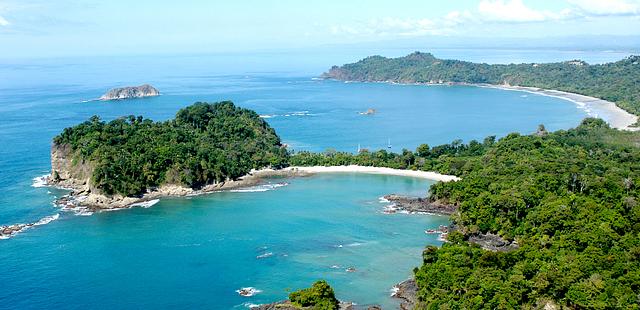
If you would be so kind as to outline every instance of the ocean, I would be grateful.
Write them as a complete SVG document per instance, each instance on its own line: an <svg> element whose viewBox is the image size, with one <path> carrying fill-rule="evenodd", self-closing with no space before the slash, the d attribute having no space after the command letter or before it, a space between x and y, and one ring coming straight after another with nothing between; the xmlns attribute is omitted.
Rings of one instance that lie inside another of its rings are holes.
<svg viewBox="0 0 640 310"><path fill-rule="evenodd" d="M490 135L503 136L511 132L532 133L541 122L550 130L574 127L590 113L569 101L527 93L465 86L425 86L327 81L315 78L332 65L355 61L371 53L350 51L312 54L286 53L97 57L0 61L0 225L52 220L0 242L0 309L85 308L198 308L229 309L285 299L288 291L308 286L317 279L325 279L336 288L338 298L364 304L396 305L389 297L392 285L409 277L413 267L420 265L423 246L441 244L434 235L425 235L424 230L449 223L446 217L420 215L384 214L379 197L392 193L424 196L432 182L403 177L347 174L330 174L298 179L271 180L276 186L266 186L247 191L217 193L199 197L162 199L156 206L82 216L60 210L52 202L65 191L38 186L34 179L50 171L49 152L52 138L64 128L81 122L96 114L107 121L125 115L142 115L157 121L172 118L179 109L198 101L232 100L238 105L255 110L271 124L291 150L324 151L330 149L355 152L358 146L374 150L391 146L391 150L413 149L423 143L435 145L461 139L466 142ZM616 61L627 55L620 52L494 51L434 50L436 56L494 63L555 61L579 58L592 62ZM163 94L154 98L110 102L92 101L111 87L151 83ZM261 291L253 297L240 297L235 291L243 287L254 287ZM379 51L382 55L398 56L411 51ZM376 109L376 115L360 115L369 108Z"/></svg>

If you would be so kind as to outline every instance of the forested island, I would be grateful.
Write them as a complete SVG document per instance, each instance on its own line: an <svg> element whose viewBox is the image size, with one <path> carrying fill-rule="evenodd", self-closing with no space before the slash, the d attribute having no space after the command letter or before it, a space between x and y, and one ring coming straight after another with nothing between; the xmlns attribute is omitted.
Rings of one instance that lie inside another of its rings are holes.
<svg viewBox="0 0 640 310"><path fill-rule="evenodd" d="M618 62L591 65L583 61L577 60L556 63L502 64L475 63L464 61L439 59L428 53L415 52L404 57L396 58L388 58L380 56L371 56L354 63L341 66L334 66L321 77L347 81L439 84L446 83L465 83L474 84L513 85L558 90L599 98L614 102L620 107L633 114L640 116L640 56L631 56Z"/></svg>
<svg viewBox="0 0 640 310"><path fill-rule="evenodd" d="M127 197L140 197L168 185L184 189L200 189L208 185L218 185L235 180L252 170L267 167L279 168L287 163L288 154L274 130L253 111L237 107L230 101L214 103L196 103L179 111L174 119L162 122L156 122L142 117L129 116L106 122L95 116L82 124L66 129L54 139L52 149L52 168L51 183L72 188L79 194L93 194L94 198L113 198L117 201ZM100 205L100 201L88 201ZM106 199L107 205L111 202Z"/></svg>
<svg viewBox="0 0 640 310"><path fill-rule="evenodd" d="M412 169L436 170L462 177L458 182L437 183L430 188L428 200L456 207L447 241L442 247L428 246L423 253L423 266L414 270L418 289L418 309L449 308L453 309L540 308L547 306L566 306L572 308L633 308L638 306L640 289L640 194L638 183L640 179L640 136L636 133L615 130L599 119L585 119L578 128L548 133L543 126L533 135L511 134L498 140L491 136L481 142L473 141L467 144L457 140L450 144L433 147L422 145L414 152L406 150L400 155L381 151L356 154L332 152L322 154L302 152L291 157L290 162L296 165L371 165ZM518 246L506 251L489 251L474 242L475 237L493 233L508 241L516 241Z"/></svg>

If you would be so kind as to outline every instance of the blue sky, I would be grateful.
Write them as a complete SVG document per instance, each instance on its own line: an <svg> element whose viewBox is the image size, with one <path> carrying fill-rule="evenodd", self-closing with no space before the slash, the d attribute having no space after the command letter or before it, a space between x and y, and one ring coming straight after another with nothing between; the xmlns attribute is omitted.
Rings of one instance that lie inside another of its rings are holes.
<svg viewBox="0 0 640 310"><path fill-rule="evenodd" d="M322 0L290 1L246 0L220 1L188 0L177 1L123 0L93 1L61 0L0 0L0 57L131 54L190 52L217 52L308 47L431 37L461 38L468 37L511 37L530 38L551 36L602 35L640 35L640 0L535 0L482 0L430 1L422 0L368 1Z"/></svg>

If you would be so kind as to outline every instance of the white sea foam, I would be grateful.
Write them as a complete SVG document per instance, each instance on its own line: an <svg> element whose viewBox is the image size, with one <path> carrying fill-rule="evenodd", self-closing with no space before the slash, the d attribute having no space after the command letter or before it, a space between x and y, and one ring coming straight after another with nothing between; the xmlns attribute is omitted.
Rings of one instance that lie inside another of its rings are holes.
<svg viewBox="0 0 640 310"><path fill-rule="evenodd" d="M389 296L394 297L395 297L399 291L400 290L398 286L393 286L390 291L391 291L391 295Z"/></svg>
<svg viewBox="0 0 640 310"><path fill-rule="evenodd" d="M259 185L245 188L230 190L228 191L231 192L245 193L252 192L264 192L272 190L289 185L289 183L284 182L282 183L272 183Z"/></svg>
<svg viewBox="0 0 640 310"><path fill-rule="evenodd" d="M90 208L80 205L81 202L87 199L87 196L72 196L66 195L67 200L62 203L54 205L61 208L59 209L64 212L68 212L78 216L88 216L93 215L93 211Z"/></svg>
<svg viewBox="0 0 640 310"><path fill-rule="evenodd" d="M250 297L262 292L262 290L257 289L253 287L244 287L235 291L240 295L244 297Z"/></svg>
<svg viewBox="0 0 640 310"><path fill-rule="evenodd" d="M315 116L319 114L310 113L310 111L291 111L293 112L289 112L282 114L263 114L258 116L261 118L266 118L285 117L292 117L299 116L297 117Z"/></svg>
<svg viewBox="0 0 640 310"><path fill-rule="evenodd" d="M201 244L199 243L193 243L189 244L178 244L174 246L176 247L194 247L201 246Z"/></svg>
<svg viewBox="0 0 640 310"><path fill-rule="evenodd" d="M58 219L59 218L59 214L57 212L56 214L49 216L43 218L33 224L35 226L45 225L49 223Z"/></svg>
<svg viewBox="0 0 640 310"><path fill-rule="evenodd" d="M396 204L391 204L384 207L382 212L386 214L392 214L397 213L399 212L397 207Z"/></svg>
<svg viewBox="0 0 640 310"><path fill-rule="evenodd" d="M159 202L159 199L155 199L147 201L131 204L130 207L136 207L149 208Z"/></svg>
<svg viewBox="0 0 640 310"><path fill-rule="evenodd" d="M7 235L0 235L0 240L3 240L8 239L26 230L36 226L40 226L45 225L49 223L58 219L59 218L59 214L53 214L55 215L47 216L42 218L36 222L28 224L17 224L19 227L19 229L12 232L11 234ZM2 229L4 228L3 226Z"/></svg>
<svg viewBox="0 0 640 310"><path fill-rule="evenodd" d="M351 243L344 246L351 247L355 247L363 245L363 243L358 242L355 242Z"/></svg>
<svg viewBox="0 0 640 310"><path fill-rule="evenodd" d="M39 188L48 186L48 182L47 181L50 176L50 174L48 174L34 178L33 179L32 187Z"/></svg>
<svg viewBox="0 0 640 310"><path fill-rule="evenodd" d="M256 259L262 259L267 258L273 256L273 253L272 252L269 252L256 256Z"/></svg>
<svg viewBox="0 0 640 310"><path fill-rule="evenodd" d="M382 203L389 203L390 201L383 196L381 197L379 197L379 202Z"/></svg>
<svg viewBox="0 0 640 310"><path fill-rule="evenodd" d="M260 306L260 305L252 303L250 303L246 302L248 303L243 303L242 306L243 306L250 309L256 308Z"/></svg>

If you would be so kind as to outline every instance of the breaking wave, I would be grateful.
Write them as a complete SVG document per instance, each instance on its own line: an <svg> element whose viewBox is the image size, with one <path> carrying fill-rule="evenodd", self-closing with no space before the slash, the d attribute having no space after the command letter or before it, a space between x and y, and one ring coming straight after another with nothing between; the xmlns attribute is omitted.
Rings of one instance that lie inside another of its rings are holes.
<svg viewBox="0 0 640 310"><path fill-rule="evenodd" d="M229 192L237 192L241 193L254 192L264 192L272 190L289 185L289 183L283 182L281 183L265 184L261 185L244 188L238 189L229 190Z"/></svg>
<svg viewBox="0 0 640 310"><path fill-rule="evenodd" d="M0 226L0 240L8 239L28 229L36 226L40 226L48 224L53 221L57 220L59 218L59 214L57 212L56 214L49 216L44 217L37 221L33 223L23 224L17 224L4 226Z"/></svg>
<svg viewBox="0 0 640 310"><path fill-rule="evenodd" d="M50 174L47 174L45 175L33 178L33 182L31 186L35 188L45 187L48 186L48 182L47 181L50 176Z"/></svg>

